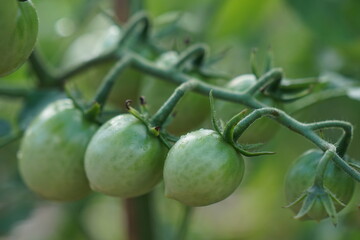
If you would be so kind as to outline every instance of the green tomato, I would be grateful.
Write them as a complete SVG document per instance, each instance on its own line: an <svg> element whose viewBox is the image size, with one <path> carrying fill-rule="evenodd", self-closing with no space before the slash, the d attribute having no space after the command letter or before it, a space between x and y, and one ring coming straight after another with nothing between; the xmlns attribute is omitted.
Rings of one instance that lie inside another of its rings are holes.
<svg viewBox="0 0 360 240"><path fill-rule="evenodd" d="M209 115L210 109L208 97L198 94L199 93L188 92L180 101L175 108L176 115L167 129L174 134L183 134L194 129L204 122L204 121ZM140 92L140 95L145 96L150 113L155 113L171 95L177 86L174 84L157 79L153 77L145 77L143 81ZM167 68L177 62L178 56L176 52L166 52L158 59L156 65L162 68Z"/></svg>
<svg viewBox="0 0 360 240"><path fill-rule="evenodd" d="M164 169L165 196L175 199L187 205L194 206L203 206L218 202L226 198L237 188L241 181L244 173L244 161L242 158L231 145L224 141L222 137L216 132L212 130L202 129L183 135L170 150L166 159Z"/></svg>
<svg viewBox="0 0 360 240"><path fill-rule="evenodd" d="M263 117L255 122L241 137L239 141L249 143L262 142L266 142L273 137L277 130L279 129L279 125L269 118ZM244 109L244 106L240 104L232 103L231 102L218 100L215 104L216 113L218 117L226 121ZM244 74L246 75L241 75L233 79L225 86L227 89L241 93L247 91L251 87L257 82L256 77L252 74ZM266 97L258 96L258 100L267 105L272 107L278 107L275 102L271 99Z"/></svg>
<svg viewBox="0 0 360 240"><path fill-rule="evenodd" d="M33 49L37 38L38 30L38 19L36 11L31 1L2 0L0 4L0 56L0 77L10 74L22 65L27 60Z"/></svg>
<svg viewBox="0 0 360 240"><path fill-rule="evenodd" d="M85 170L90 183L91 188L95 191L109 195L127 198L139 196L152 190L155 185L161 180L163 165L166 156L167 150L159 138L151 134L146 126L139 120L130 114L124 114L111 119L102 126L92 139L87 149L85 157Z"/></svg>
<svg viewBox="0 0 360 240"><path fill-rule="evenodd" d="M285 181L285 191L288 202L293 202L306 190L313 185L316 173L316 168L323 155L323 152L319 150L309 150L299 157L294 163L288 172ZM348 204L354 193L355 183L353 179L341 169L335 165L334 161L329 161L324 174L324 186L329 190L344 204ZM316 200L312 208L303 219L304 220L313 219L318 221L328 217L325 209L319 200ZM299 212L302 202L301 202L291 207L295 213ZM337 212L344 208L334 200L335 207Z"/></svg>
<svg viewBox="0 0 360 240"><path fill-rule="evenodd" d="M85 120L81 111L75 108L71 100L67 99L63 99L55 102L46 107L36 119L29 126L22 141L18 156L19 160L19 168L21 176L30 189L47 199L53 200L66 201L77 200L87 195L90 190L84 167L84 157L86 148L92 136L98 128L96 125Z"/></svg>

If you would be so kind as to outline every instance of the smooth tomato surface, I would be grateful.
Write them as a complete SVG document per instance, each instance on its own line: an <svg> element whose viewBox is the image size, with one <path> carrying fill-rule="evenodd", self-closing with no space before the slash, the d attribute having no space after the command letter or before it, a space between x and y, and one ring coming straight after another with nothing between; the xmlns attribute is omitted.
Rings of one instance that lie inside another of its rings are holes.
<svg viewBox="0 0 360 240"><path fill-rule="evenodd" d="M21 176L30 189L47 199L64 201L77 200L87 195L90 190L84 169L84 158L86 147L92 136L97 129L96 125L85 120L81 112L73 106L72 102L68 99L63 99L51 104L32 122L28 128L22 141L18 156L19 160L19 168Z"/></svg>
<svg viewBox="0 0 360 240"><path fill-rule="evenodd" d="M221 136L216 132L212 130L200 129L183 136L171 149L166 159L164 170L165 196L175 199L187 205L194 206L205 206L222 200L229 196L237 187L240 183L242 179L244 171L244 162L241 156L235 150L232 146L225 142Z"/></svg>
<svg viewBox="0 0 360 240"><path fill-rule="evenodd" d="M124 114L111 119L102 126L92 139L87 149L85 159L85 169L92 189L108 195L122 197L135 197L149 192L161 179L163 166L167 150L157 137L152 135L144 124L130 114Z"/></svg>

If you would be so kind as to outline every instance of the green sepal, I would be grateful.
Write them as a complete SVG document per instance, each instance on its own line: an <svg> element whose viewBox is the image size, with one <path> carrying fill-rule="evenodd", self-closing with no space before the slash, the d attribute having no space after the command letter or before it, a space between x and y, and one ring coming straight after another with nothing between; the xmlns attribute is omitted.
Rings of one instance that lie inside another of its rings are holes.
<svg viewBox="0 0 360 240"><path fill-rule="evenodd" d="M325 194L320 196L320 201L325 209L327 213L331 219L334 226L338 225L337 224L337 215L335 207L333 202L331 198L328 194Z"/></svg>
<svg viewBox="0 0 360 240"><path fill-rule="evenodd" d="M234 144L232 144L235 149L241 154L248 157L252 157L264 155L270 155L275 154L275 152L265 151L254 152L250 152L241 147L241 145L234 142L232 143Z"/></svg>
<svg viewBox="0 0 360 240"><path fill-rule="evenodd" d="M148 120L145 116L144 116L138 111L134 108L132 107L131 106L132 101L128 99L128 100L125 101L125 106L129 113L131 114L142 122L147 126L149 127L150 130L150 124ZM156 136L158 136L157 134Z"/></svg>
<svg viewBox="0 0 360 240"><path fill-rule="evenodd" d="M303 202L302 206L300 210L294 218L295 219L299 219L305 216L311 209L314 204L317 197L315 194L306 194L305 196L305 200Z"/></svg>
<svg viewBox="0 0 360 240"><path fill-rule="evenodd" d="M101 112L101 107L99 103L95 102L89 108L84 111L84 117L89 120L91 121L98 122L97 119L97 118Z"/></svg>
<svg viewBox="0 0 360 240"><path fill-rule="evenodd" d="M277 101L286 103L295 101L304 97L307 96L312 93L312 89L310 88L302 90L292 93L283 93L279 90L276 92L265 91L264 94L272 98Z"/></svg>
<svg viewBox="0 0 360 240"><path fill-rule="evenodd" d="M344 207L347 205L345 204L339 199L335 196L336 195L332 193L332 192L327 189L326 190L326 191L334 201L338 203L340 205Z"/></svg>
<svg viewBox="0 0 360 240"><path fill-rule="evenodd" d="M349 165L360 170L360 163L356 163L356 162L351 161L350 160Z"/></svg>
<svg viewBox="0 0 360 240"><path fill-rule="evenodd" d="M286 80L288 79L283 79L281 83L280 88L283 92L298 90L302 90L313 86L319 84L321 80L320 78L312 77L308 78L298 79Z"/></svg>
<svg viewBox="0 0 360 240"><path fill-rule="evenodd" d="M299 197L292 202L285 206L282 207L284 208L289 208L297 204L303 200L307 195L307 192L303 192Z"/></svg>
<svg viewBox="0 0 360 240"><path fill-rule="evenodd" d="M216 132L218 132L221 136L222 134L223 129L221 127L218 123L217 119L216 118L216 114L213 95L213 90L211 90L209 94L210 103L211 113L211 119L212 125Z"/></svg>
<svg viewBox="0 0 360 240"><path fill-rule="evenodd" d="M235 126L242 120L247 113L248 111L248 109L244 109L239 113L234 116L227 122L223 131L223 136L227 142L232 143L234 142L233 135Z"/></svg>
<svg viewBox="0 0 360 240"><path fill-rule="evenodd" d="M72 90L68 89L65 89L66 96L73 102L75 108L76 108L82 112L84 115L86 110L85 104L81 102L81 97L79 91L75 90L77 89Z"/></svg>
<svg viewBox="0 0 360 240"><path fill-rule="evenodd" d="M265 61L264 72L265 73L269 71L273 68L273 54L271 48L269 48L267 52Z"/></svg>
<svg viewBox="0 0 360 240"><path fill-rule="evenodd" d="M139 97L140 103L140 110L141 114L147 117L149 116L149 111L147 105L147 103L144 96L140 96L142 97Z"/></svg>
<svg viewBox="0 0 360 240"><path fill-rule="evenodd" d="M259 68L256 60L257 49L255 47L251 52L250 58L250 62L251 72L256 76L257 80L260 76Z"/></svg>
<svg viewBox="0 0 360 240"><path fill-rule="evenodd" d="M172 146L163 135L164 134L160 133L159 136L160 141L164 144L167 149L170 149Z"/></svg>

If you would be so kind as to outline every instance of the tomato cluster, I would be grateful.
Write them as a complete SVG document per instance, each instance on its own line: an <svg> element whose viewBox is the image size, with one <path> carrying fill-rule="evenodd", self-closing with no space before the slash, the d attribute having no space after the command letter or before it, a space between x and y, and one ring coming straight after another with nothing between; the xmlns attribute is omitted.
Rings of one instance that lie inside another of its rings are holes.
<svg viewBox="0 0 360 240"><path fill-rule="evenodd" d="M164 172L164 179L166 187L166 195L189 205L196 206L208 205L224 199L234 191L241 181L244 171L244 161L234 148L228 143L215 131L202 129L186 134L172 147L169 153L166 147L160 140L142 121L130 114L119 115L109 120L98 129L98 125L90 122L84 116L80 110L75 107L69 99L63 99L50 104L28 127L19 152L19 164L20 172L26 184L35 192L47 199L65 201L76 200L88 194L90 189L109 195L128 198L138 196L150 192L162 178L164 162L166 162Z"/></svg>

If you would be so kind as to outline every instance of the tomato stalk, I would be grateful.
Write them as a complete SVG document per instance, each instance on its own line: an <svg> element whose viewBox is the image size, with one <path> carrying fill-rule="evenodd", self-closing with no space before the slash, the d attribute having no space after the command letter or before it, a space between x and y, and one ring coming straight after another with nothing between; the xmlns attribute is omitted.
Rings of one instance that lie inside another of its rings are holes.
<svg viewBox="0 0 360 240"><path fill-rule="evenodd" d="M5 97L18 98L25 98L31 91L31 90L20 88L2 88L4 87L0 88L0 97L5 96Z"/></svg>
<svg viewBox="0 0 360 240"><path fill-rule="evenodd" d="M169 116L177 104L186 92L192 89L196 86L197 82L191 81L182 84L174 90L174 92L154 115L151 120L151 121L154 125L155 126L162 126Z"/></svg>
<svg viewBox="0 0 360 240"><path fill-rule="evenodd" d="M203 62L208 51L209 51L207 46L204 44L197 44L190 47L181 54L178 61L175 65L174 68L177 69L182 70L185 64L187 63L191 63L196 66L199 67Z"/></svg>
<svg viewBox="0 0 360 240"><path fill-rule="evenodd" d="M39 81L39 87L46 87L53 86L57 87L62 88L63 86L57 82L53 73L49 68L38 52L34 50L31 54L29 58L29 62L32 68L32 69L36 76L38 81Z"/></svg>
<svg viewBox="0 0 360 240"><path fill-rule="evenodd" d="M103 80L101 85L98 89L96 94L93 100L93 102L97 102L103 109L103 107L115 83L119 76L126 67L128 67L131 62L131 58L124 58L120 60L111 68L111 69L108 74L107 74Z"/></svg>
<svg viewBox="0 0 360 240"><path fill-rule="evenodd" d="M315 131L317 130L331 128L339 128L343 130L343 135L341 136L336 144L337 148L337 152L340 157L344 156L351 141L353 134L353 128L351 124L347 122L343 121L331 120L332 121L315 122L317 123L308 124L308 127Z"/></svg>
<svg viewBox="0 0 360 240"><path fill-rule="evenodd" d="M313 131L314 124L305 124L300 122L288 115L284 112L275 108L263 108L255 110L238 123L234 130L234 138L236 142L245 130L255 121L260 118L264 116L269 117L273 119L291 130L303 136L318 146L321 150L325 151L330 150L333 154L333 161L341 168L356 180L360 182L360 173L353 168L336 153L336 147L332 144L328 142L323 139ZM346 145L351 137L343 137L340 145ZM344 128L344 123L340 125ZM349 134L345 134L344 136L349 136ZM346 149L346 147L344 146L341 147ZM345 128L348 129L348 127Z"/></svg>

